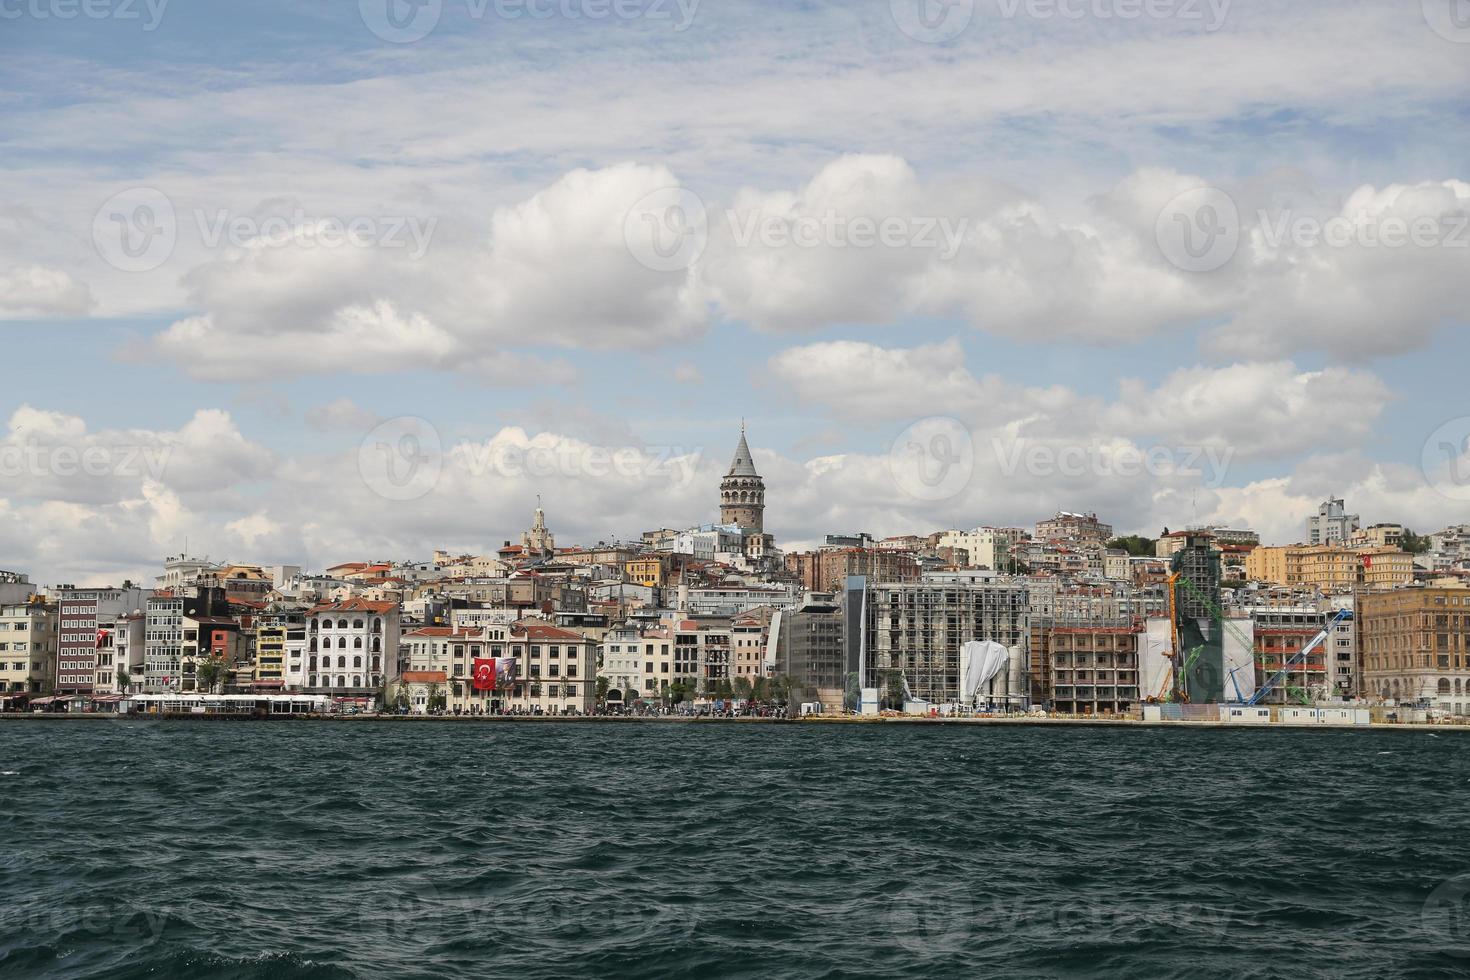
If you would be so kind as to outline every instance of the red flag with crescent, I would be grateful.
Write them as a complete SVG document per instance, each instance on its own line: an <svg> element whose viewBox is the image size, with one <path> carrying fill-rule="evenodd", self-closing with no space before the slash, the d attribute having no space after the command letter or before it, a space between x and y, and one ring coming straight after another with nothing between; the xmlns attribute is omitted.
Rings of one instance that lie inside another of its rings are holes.
<svg viewBox="0 0 1470 980"><path fill-rule="evenodd" d="M483 659L475 658L473 666L473 690L493 690L496 684L497 664L494 658Z"/></svg>

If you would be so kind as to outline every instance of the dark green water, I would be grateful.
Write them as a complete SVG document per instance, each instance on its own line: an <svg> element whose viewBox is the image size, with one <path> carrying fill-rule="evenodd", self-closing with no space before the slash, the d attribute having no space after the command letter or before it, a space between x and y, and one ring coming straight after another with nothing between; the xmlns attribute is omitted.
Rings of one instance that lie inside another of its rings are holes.
<svg viewBox="0 0 1470 980"><path fill-rule="evenodd" d="M1470 739L1397 733L682 725L12 722L0 730L0 976L452 977L840 977L844 976L1459 977L1470 975Z"/></svg>

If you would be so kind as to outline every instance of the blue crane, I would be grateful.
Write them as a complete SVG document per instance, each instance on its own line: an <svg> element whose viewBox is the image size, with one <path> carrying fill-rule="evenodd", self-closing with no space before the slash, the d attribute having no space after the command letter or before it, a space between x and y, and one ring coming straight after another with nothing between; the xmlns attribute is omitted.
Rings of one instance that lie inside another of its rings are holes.
<svg viewBox="0 0 1470 980"><path fill-rule="evenodd" d="M1266 682L1245 704L1249 706L1257 705L1263 698L1287 676L1292 668L1300 662L1304 662L1307 657L1327 641L1335 628L1344 622L1353 618L1352 610L1343 609L1338 611L1321 631L1300 651L1284 664L1283 668Z"/></svg>

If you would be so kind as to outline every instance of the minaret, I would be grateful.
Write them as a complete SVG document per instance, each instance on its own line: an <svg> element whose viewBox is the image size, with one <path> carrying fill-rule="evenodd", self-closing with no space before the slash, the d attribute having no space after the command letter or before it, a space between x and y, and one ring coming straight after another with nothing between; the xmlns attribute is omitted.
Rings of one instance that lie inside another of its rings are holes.
<svg viewBox="0 0 1470 980"><path fill-rule="evenodd" d="M729 470L721 483L720 523L728 525L732 524L757 534L763 533L764 483L754 466L752 455L746 440L745 428L742 422L740 439Z"/></svg>

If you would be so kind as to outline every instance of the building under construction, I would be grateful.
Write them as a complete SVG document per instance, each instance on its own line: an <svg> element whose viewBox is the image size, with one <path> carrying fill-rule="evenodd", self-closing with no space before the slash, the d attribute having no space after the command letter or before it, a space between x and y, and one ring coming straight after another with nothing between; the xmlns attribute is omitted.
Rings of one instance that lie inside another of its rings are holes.
<svg viewBox="0 0 1470 980"><path fill-rule="evenodd" d="M1188 532L1183 548L1172 557L1170 616L1173 631L1175 664L1173 699L1182 702L1217 702L1225 700L1226 674L1223 637L1224 625L1220 619L1221 552L1214 548L1212 536L1204 532Z"/></svg>
<svg viewBox="0 0 1470 980"><path fill-rule="evenodd" d="M914 698L937 704L961 702L961 648L969 641L993 641L1011 651L1011 668L996 680L986 697L1022 708L1030 702L1025 681L1028 666L1029 618L1027 583L1023 580L1001 578L991 573L942 573L922 582L873 584L859 590L853 588L861 579L849 580L848 603L861 603L860 635L847 637L862 666L862 686L876 689L885 687L890 671L900 671Z"/></svg>

